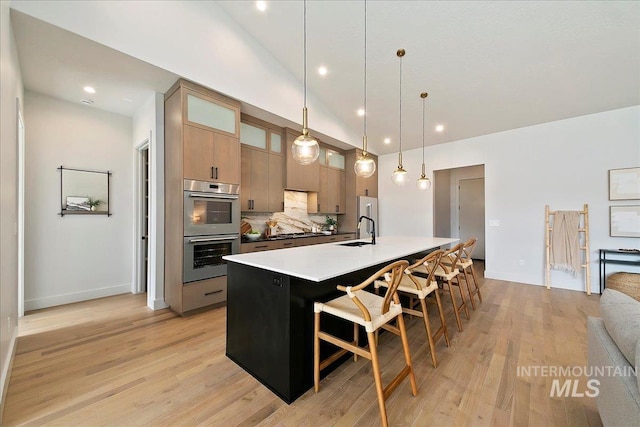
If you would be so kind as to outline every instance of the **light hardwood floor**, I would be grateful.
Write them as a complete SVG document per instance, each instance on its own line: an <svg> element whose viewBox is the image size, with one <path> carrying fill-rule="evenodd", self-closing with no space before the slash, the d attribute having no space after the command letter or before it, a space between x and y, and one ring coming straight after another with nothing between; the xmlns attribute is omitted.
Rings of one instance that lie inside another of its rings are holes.
<svg viewBox="0 0 640 427"><path fill-rule="evenodd" d="M318 395L311 389L291 405L287 405L225 356L225 307L183 318L165 310L154 312L146 308L144 295L124 295L32 312L21 320L19 340L5 407L4 425L119 426L275 426L325 425L358 426L381 425L369 362L361 358L356 362L349 360L323 380ZM468 321L463 317L464 332L458 333L447 296L443 296L452 343L448 349L442 339L437 346L439 368L433 369L421 318L406 319L419 395L412 398L408 382L402 383L386 403L391 426L485 425L490 426L601 425L593 399L586 397L549 397L554 377L518 376L517 366L584 366L586 362L586 316L597 316L599 296L493 280L482 280L483 302ZM380 336L380 359L383 370L393 376L403 362L399 340L390 333ZM578 378L581 392L586 390L586 378ZM429 309L436 322L434 306Z"/></svg>

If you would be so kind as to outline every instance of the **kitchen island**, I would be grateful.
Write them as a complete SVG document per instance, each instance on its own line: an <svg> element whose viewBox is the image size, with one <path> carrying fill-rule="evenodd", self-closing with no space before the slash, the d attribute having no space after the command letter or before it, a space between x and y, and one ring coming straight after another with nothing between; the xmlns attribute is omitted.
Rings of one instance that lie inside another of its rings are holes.
<svg viewBox="0 0 640 427"><path fill-rule="evenodd" d="M454 243L459 239L415 237L380 237L375 245L369 245L367 239L360 240L364 246L345 246L359 241L332 243L262 252L225 256L227 263L227 328L226 355L289 404L313 386L313 301L326 301L342 294L336 289L336 285L355 285L363 281L380 268L395 260L409 258L413 255ZM322 322L328 330L349 340L353 329L352 325L337 319L328 318ZM333 348L325 347L320 350L323 356L333 352Z"/></svg>

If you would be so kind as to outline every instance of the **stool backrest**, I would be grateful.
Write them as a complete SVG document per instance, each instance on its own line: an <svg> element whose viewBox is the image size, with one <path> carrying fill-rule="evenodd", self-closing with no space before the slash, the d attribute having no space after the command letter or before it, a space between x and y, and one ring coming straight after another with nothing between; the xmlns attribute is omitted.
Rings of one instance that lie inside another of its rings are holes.
<svg viewBox="0 0 640 427"><path fill-rule="evenodd" d="M422 259L407 267L405 271L417 287L417 289L421 289L422 285L416 278L415 275L419 277L424 277L426 280L426 286L429 286L432 281L435 281L435 272L445 251L440 249L430 253ZM420 273L414 273L413 270L421 266L425 268L427 273L426 278L421 270Z"/></svg>
<svg viewBox="0 0 640 427"><path fill-rule="evenodd" d="M471 255L475 247L477 242L477 238L473 237L468 240L468 241L464 243L463 250L461 257L462 260L472 260Z"/></svg>
<svg viewBox="0 0 640 427"><path fill-rule="evenodd" d="M366 280L358 285L351 287L337 286L337 289L347 292L350 296L353 302L360 308L363 313L365 320L370 321L371 319L370 314L364 305L360 301L354 293L361 290L379 279L384 280L389 284L386 292L381 310L381 314L387 313L392 301L399 303L399 298L396 292L404 273L405 268L410 264L405 260L401 260L392 263L382 268L372 275Z"/></svg>
<svg viewBox="0 0 640 427"><path fill-rule="evenodd" d="M455 270L461 259L465 243L459 243L445 252L442 256L441 260L447 259L447 263L443 262L440 262L440 266L445 273L447 274Z"/></svg>

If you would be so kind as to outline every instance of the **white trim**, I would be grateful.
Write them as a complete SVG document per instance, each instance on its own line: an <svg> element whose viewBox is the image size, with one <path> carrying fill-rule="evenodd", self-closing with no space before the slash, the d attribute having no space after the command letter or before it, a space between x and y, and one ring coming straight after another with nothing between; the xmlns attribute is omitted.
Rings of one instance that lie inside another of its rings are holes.
<svg viewBox="0 0 640 427"><path fill-rule="evenodd" d="M148 302L148 306L154 310L158 310L162 309L169 308L169 306L165 301L164 299L156 299L149 303Z"/></svg>
<svg viewBox="0 0 640 427"><path fill-rule="evenodd" d="M0 379L0 422L2 421L6 396L8 390L9 382L16 350L17 346L18 329L17 325L14 326L12 336L9 345L8 357L4 366Z"/></svg>
<svg viewBox="0 0 640 427"><path fill-rule="evenodd" d="M24 211L25 197L24 198L25 189L25 129L23 117L20 108L20 99L17 98L16 106L17 110L17 121L18 169L18 175L17 179L18 185L18 317L24 317L24 266L25 254L24 250L25 242Z"/></svg>
<svg viewBox="0 0 640 427"><path fill-rule="evenodd" d="M142 270L144 263L143 259L144 254L142 238L143 222L143 210L141 197L143 193L143 183L141 177L143 167L143 163L142 151L147 150L150 155L150 136L135 147L136 151L134 157L134 189L133 193L134 219L133 223L134 227L133 237L134 235L133 249L134 257L133 262L132 293L143 293L146 285L150 283L148 273L145 275ZM147 277L147 284L143 283L143 277Z"/></svg>
<svg viewBox="0 0 640 427"><path fill-rule="evenodd" d="M101 288L65 294L39 298L25 301L25 311L33 310L72 303L122 294L130 293L132 284L128 283L120 285Z"/></svg>

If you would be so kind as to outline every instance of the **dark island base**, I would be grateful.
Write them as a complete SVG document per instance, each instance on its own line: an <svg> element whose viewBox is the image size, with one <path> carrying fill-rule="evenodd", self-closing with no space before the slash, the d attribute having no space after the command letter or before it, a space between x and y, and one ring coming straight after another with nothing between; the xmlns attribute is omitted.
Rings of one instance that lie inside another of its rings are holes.
<svg viewBox="0 0 640 427"><path fill-rule="evenodd" d="M229 261L228 265L227 328L226 355L286 402L291 403L313 386L313 301L326 301L344 294L336 289L337 285L355 285L362 282L388 263L381 264L321 282L314 282ZM350 341L353 333L353 324L325 315L322 319L322 329ZM328 343L322 343L321 357L326 358L337 349ZM323 377L340 364L336 364L322 371ZM348 353L343 359L349 359Z"/></svg>

